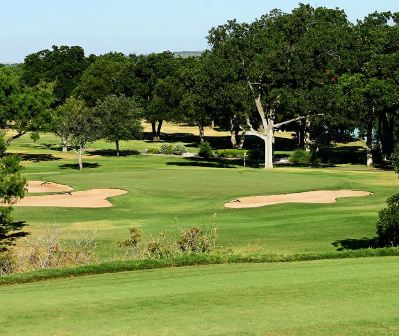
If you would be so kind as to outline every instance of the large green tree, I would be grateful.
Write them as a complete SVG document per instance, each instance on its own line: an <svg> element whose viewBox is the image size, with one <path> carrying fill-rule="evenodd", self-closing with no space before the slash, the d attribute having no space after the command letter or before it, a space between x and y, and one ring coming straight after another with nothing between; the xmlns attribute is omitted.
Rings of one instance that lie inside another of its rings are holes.
<svg viewBox="0 0 399 336"><path fill-rule="evenodd" d="M95 114L92 108L88 108L83 100L76 99L75 97L69 97L55 112L53 123L53 129L57 134L61 134L69 139L69 141L76 151L79 169L82 170L83 166L82 156L87 144L99 139L101 136L101 123L99 119Z"/></svg>
<svg viewBox="0 0 399 336"><path fill-rule="evenodd" d="M213 52L224 58L226 67L231 67L238 75L237 82L244 82L253 96L253 100L257 113L246 117L247 125L251 133L262 139L265 145L265 168L273 168L273 152L274 132L290 123L306 118L309 114L298 113L298 111L286 108L287 102L293 99L304 90L312 90L316 87L323 87L335 80L336 72L342 61L342 56L347 49L346 37L350 32L350 25L345 15L342 11L323 8L313 8L307 5L301 5L290 14L275 10L250 24L240 24L234 20L211 30L208 39Z"/></svg>
<svg viewBox="0 0 399 336"><path fill-rule="evenodd" d="M22 235L18 232L21 228L23 223L14 221L11 216L12 209L12 205L16 199L24 197L26 180L21 174L22 165L21 167L19 157L15 155L7 155L6 152L7 146L5 138L5 132L0 132L0 200L2 204L0 208L0 253L8 250L11 245L13 245L16 239Z"/></svg>
<svg viewBox="0 0 399 336"><path fill-rule="evenodd" d="M111 142L114 142L116 146L116 156L120 157L120 148L119 144L121 140L132 140L141 138L143 129L141 122L143 115L143 110L139 105L135 99L122 96L110 95L101 100L98 101L94 109L94 115L98 118L101 125L101 137Z"/></svg>
<svg viewBox="0 0 399 336"><path fill-rule="evenodd" d="M21 77L22 72L20 67L0 67L0 129L10 128L14 131L7 139L8 143L20 137L28 132L32 132L36 133L47 129L50 122L50 107L54 101L53 92L53 85L44 82L40 82L34 86L28 86L22 82Z"/></svg>
<svg viewBox="0 0 399 336"><path fill-rule="evenodd" d="M54 93L56 105L62 104L71 94L77 85L83 72L93 57L86 58L83 48L76 46L53 46L51 50L47 49L26 56L23 66L22 78L23 82L29 86L35 86L42 82L54 83Z"/></svg>
<svg viewBox="0 0 399 336"><path fill-rule="evenodd" d="M131 80L125 86L130 88L130 92L124 92L129 96L134 96L140 99L140 103L144 109L146 119L152 124L152 141L159 141L163 121L173 119L179 102L176 96L177 92L177 83L175 79L182 60L176 58L171 52L163 52L146 55L136 56L132 55L131 58L133 62L128 73Z"/></svg>
<svg viewBox="0 0 399 336"><path fill-rule="evenodd" d="M118 95L125 94L128 89L126 82L128 82L129 78L127 78L127 68L131 61L130 59L121 53L109 53L97 57L85 70L82 75L79 83L73 93L75 95L79 98L84 100L89 107L94 107L97 101L103 99L109 95Z"/></svg>

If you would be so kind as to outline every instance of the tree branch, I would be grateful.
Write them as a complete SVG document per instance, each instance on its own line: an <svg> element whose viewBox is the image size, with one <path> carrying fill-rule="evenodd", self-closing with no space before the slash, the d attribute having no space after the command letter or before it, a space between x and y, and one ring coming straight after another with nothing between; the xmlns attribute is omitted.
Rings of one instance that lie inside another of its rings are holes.
<svg viewBox="0 0 399 336"><path fill-rule="evenodd" d="M266 136L261 133L253 128L253 127L248 117L246 117L246 121L250 131L252 132L250 133L252 133L258 137L259 137L265 140L266 138Z"/></svg>
<svg viewBox="0 0 399 336"><path fill-rule="evenodd" d="M12 136L6 140L6 144L8 145L13 141L26 134L28 132L26 131L19 131L16 135Z"/></svg>
<svg viewBox="0 0 399 336"><path fill-rule="evenodd" d="M308 116L302 116L295 118L279 123L274 125L274 129L275 127L276 129L281 127L282 126L290 123L293 122L303 119L310 117ZM322 116L325 114L317 114L317 116Z"/></svg>
<svg viewBox="0 0 399 336"><path fill-rule="evenodd" d="M282 126L296 121L307 118L307 116L301 116L296 118L295 118L279 123L275 124L274 127L275 129L276 127L276 129L281 127Z"/></svg>

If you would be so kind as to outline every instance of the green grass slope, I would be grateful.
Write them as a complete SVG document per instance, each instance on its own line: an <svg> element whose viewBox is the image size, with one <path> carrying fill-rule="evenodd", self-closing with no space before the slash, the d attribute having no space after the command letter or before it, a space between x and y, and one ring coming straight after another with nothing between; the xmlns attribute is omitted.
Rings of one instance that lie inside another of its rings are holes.
<svg viewBox="0 0 399 336"><path fill-rule="evenodd" d="M152 270L90 276L29 284L0 287L0 335L254 335L395 335L399 333L399 284L397 280L399 275L399 257L381 258L372 258L265 264L220 265Z"/></svg>

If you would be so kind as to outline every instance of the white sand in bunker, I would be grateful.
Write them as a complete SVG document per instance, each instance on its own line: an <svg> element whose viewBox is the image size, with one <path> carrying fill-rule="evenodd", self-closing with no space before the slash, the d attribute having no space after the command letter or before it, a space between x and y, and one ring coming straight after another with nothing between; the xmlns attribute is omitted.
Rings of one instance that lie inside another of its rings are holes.
<svg viewBox="0 0 399 336"><path fill-rule="evenodd" d="M127 190L115 189L91 189L93 190L71 192L60 194L51 195L33 196L29 196L19 200L12 206L39 207L62 207L85 208L99 208L112 207L113 205L106 198L122 195L127 193Z"/></svg>
<svg viewBox="0 0 399 336"><path fill-rule="evenodd" d="M223 205L227 208L252 208L284 203L335 203L337 198L367 196L371 195L372 193L364 191L342 190L320 190L318 191L313 191L278 195L258 196L244 197L233 200Z"/></svg>
<svg viewBox="0 0 399 336"><path fill-rule="evenodd" d="M67 185L59 184L51 182L43 181L28 181L26 185L26 190L27 188L28 193L46 193L65 192L69 192L73 190L73 188Z"/></svg>

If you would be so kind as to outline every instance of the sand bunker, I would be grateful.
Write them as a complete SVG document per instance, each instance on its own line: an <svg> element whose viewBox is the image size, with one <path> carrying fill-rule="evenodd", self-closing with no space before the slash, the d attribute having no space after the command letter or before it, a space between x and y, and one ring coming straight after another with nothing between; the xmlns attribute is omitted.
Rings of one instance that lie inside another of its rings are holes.
<svg viewBox="0 0 399 336"><path fill-rule="evenodd" d="M233 200L223 205L227 208L252 208L283 203L335 203L337 198L348 197L368 196L372 193L363 191L343 190L321 190L317 191L313 191L297 193L277 195L261 196L244 197Z"/></svg>
<svg viewBox="0 0 399 336"><path fill-rule="evenodd" d="M70 186L51 182L43 181L28 181L26 185L26 190L27 188L28 193L50 193L65 192L69 192L73 190Z"/></svg>
<svg viewBox="0 0 399 336"><path fill-rule="evenodd" d="M61 194L37 196L29 196L19 200L12 206L39 207L63 207L86 208L99 208L112 207L113 205L106 198L122 195L127 193L127 190L115 189L92 189L92 190L72 192Z"/></svg>

